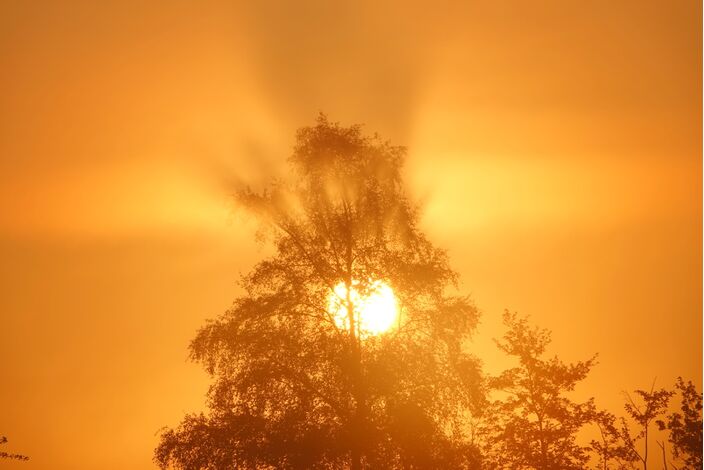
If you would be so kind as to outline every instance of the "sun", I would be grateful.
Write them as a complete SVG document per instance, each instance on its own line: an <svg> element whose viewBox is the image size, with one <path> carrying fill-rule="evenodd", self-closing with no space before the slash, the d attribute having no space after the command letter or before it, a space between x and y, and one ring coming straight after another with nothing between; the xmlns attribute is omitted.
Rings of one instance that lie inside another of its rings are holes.
<svg viewBox="0 0 704 470"><path fill-rule="evenodd" d="M382 281L372 281L367 288L368 292L364 297L353 286L350 293L350 298L361 335L364 336L381 334L391 329L394 325L398 316L397 300L390 286ZM339 328L349 329L349 319L345 300L347 296L347 287L341 282L334 287L334 293L330 293L328 309Z"/></svg>

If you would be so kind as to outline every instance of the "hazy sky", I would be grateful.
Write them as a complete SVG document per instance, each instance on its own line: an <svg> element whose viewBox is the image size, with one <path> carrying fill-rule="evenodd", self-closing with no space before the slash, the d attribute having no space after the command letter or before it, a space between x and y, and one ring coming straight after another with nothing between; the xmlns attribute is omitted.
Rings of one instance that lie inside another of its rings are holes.
<svg viewBox="0 0 704 470"><path fill-rule="evenodd" d="M297 127L312 124L319 110L344 124L365 123L366 128L409 148L406 175L412 195L426 204L423 224L431 239L447 250L462 279L462 290L473 295L484 316L473 347L491 369L503 365L490 340L501 333L499 318L504 307L530 315L537 324L553 329L554 351L567 360L584 359L599 351L601 363L581 389L616 411L625 389L671 384L678 374L702 382L701 4L694 1L501 1L380 5L375 2L149 2L7 2L0 3L0 378L0 433L11 438L7 449L27 453L31 462L2 464L21 469L147 469L160 427L177 424L184 413L201 408L208 381L198 367L186 361L188 343L204 320L223 312L237 294L236 280L264 253L253 241L253 225L234 211L228 195L236 182L258 182L282 171Z"/></svg>

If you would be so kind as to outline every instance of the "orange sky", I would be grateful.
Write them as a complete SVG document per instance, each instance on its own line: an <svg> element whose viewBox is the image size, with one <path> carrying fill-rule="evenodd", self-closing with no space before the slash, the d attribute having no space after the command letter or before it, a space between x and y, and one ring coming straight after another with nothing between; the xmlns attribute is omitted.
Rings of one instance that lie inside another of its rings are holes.
<svg viewBox="0 0 704 470"><path fill-rule="evenodd" d="M581 390L598 396L599 403L617 410L622 390L649 386L655 376L666 386L679 374L701 381L702 242L701 168L701 6L697 1L459 2L455 6L326 2L160 2L3 2L0 6L0 294L0 431L10 438L9 450L30 454L31 462L3 464L20 469L149 469L158 429L201 407L208 382L197 366L186 362L187 344L203 321L222 312L238 292L234 281L264 253L252 240L252 223L233 212L227 195L235 181L256 182L282 170L297 127L312 123L319 110L344 124L359 123L408 148L407 180L413 195L427 204L423 224L434 242L448 249L465 291L471 293L484 315L473 347L491 369L503 365L491 343L504 307L524 313L554 331L554 351L571 361L599 352L601 362Z"/></svg>

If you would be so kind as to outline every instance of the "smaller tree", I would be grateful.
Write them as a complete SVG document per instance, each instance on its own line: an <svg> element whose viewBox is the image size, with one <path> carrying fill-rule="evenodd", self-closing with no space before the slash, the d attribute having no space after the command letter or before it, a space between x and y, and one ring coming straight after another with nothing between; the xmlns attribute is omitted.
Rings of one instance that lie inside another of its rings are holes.
<svg viewBox="0 0 704 470"><path fill-rule="evenodd" d="M0 451L0 459L8 459L26 461L30 458L22 454L3 452L5 451ZM8 438L4 436L0 436L0 445L8 443Z"/></svg>
<svg viewBox="0 0 704 470"><path fill-rule="evenodd" d="M622 428L621 435L625 444L642 464L643 470L647 470L648 466L649 443L648 439L651 425L657 418L666 412L670 398L674 393L665 389L655 390L655 383L654 382L649 393L643 390L636 390L634 393L640 398L635 401L630 394L626 393L627 403L623 406L629 417L639 426L639 431L634 437L631 433L624 419L622 419ZM642 450L638 451L638 444L641 439L643 443Z"/></svg>
<svg viewBox="0 0 704 470"><path fill-rule="evenodd" d="M633 469L635 464L639 459L637 454L623 437L629 435L627 424L623 418L619 419L612 413L605 411L600 411L595 414L594 423L598 428L600 438L591 440L591 447L598 459L598 468L602 470L620 470Z"/></svg>
<svg viewBox="0 0 704 470"><path fill-rule="evenodd" d="M681 395L680 409L682 413L676 412L668 415L666 420L658 420L657 424L660 430L669 430L669 441L672 445L673 456L677 459L681 459L686 464L688 468L701 469L703 465L702 458L703 447L702 442L702 394L698 392L694 384L689 380L686 384L680 376L675 386L676 391Z"/></svg>
<svg viewBox="0 0 704 470"><path fill-rule="evenodd" d="M578 431L593 419L595 412L593 398L580 404L566 397L566 393L573 391L576 385L586 377L596 361L596 355L587 361L567 364L556 357L548 359L543 358L551 339L549 331L529 326L527 319L506 311L503 316L507 331L502 341L495 341L500 350L518 359L519 365L487 380L490 390L503 398L491 402L485 417L486 463L489 468L512 469L584 469L589 460L589 447L578 445L576 438Z"/></svg>

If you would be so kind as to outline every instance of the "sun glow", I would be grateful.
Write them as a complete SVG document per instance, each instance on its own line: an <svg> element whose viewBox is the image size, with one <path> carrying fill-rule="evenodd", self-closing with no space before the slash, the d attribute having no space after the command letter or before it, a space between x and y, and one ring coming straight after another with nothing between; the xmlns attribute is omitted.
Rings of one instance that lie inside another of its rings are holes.
<svg viewBox="0 0 704 470"><path fill-rule="evenodd" d="M363 296L353 286L350 293L350 300L353 305L354 318L358 325L361 335L377 335L385 332L392 328L398 316L398 310L397 301L390 286L382 281L374 281L369 284ZM330 294L328 309L339 328L349 329L349 317L346 304L347 290L345 283L341 282L334 287L334 293Z"/></svg>

